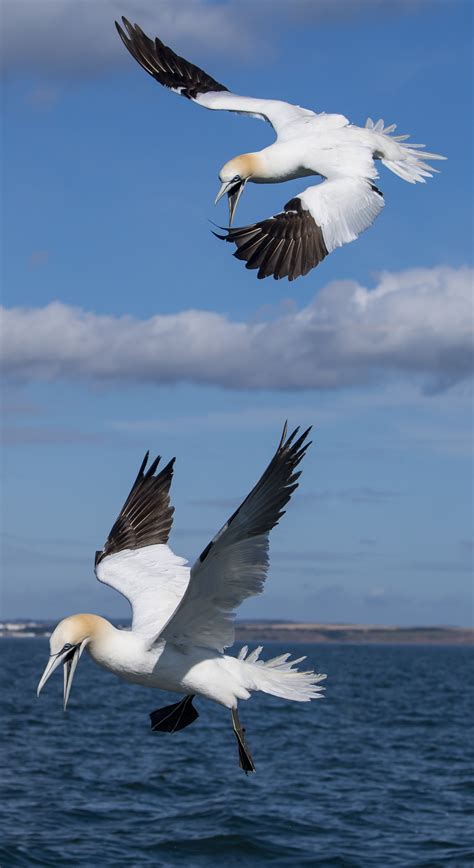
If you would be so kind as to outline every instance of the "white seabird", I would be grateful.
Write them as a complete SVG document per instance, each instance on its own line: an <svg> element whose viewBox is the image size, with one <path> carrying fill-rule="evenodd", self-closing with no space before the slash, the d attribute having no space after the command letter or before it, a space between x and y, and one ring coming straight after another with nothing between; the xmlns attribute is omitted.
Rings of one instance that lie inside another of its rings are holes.
<svg viewBox="0 0 474 868"><path fill-rule="evenodd" d="M364 128L352 124L341 114L318 113L280 100L251 98L235 95L201 69L178 55L157 38L151 40L139 27L122 18L125 30L116 22L118 32L127 49L147 73L163 85L208 109L230 111L250 115L269 122L277 135L276 142L260 151L241 155L225 163L219 174L221 185L216 202L227 192L230 228L238 201L246 183L276 183L308 176L321 176L325 181L309 187L286 203L280 213L253 224L228 230L226 235L216 236L236 245L235 257L245 261L247 268L258 269L258 279L270 276L292 280L307 273L336 248L354 240L372 224L384 206L383 194L373 182L379 177L374 161L379 160L390 170L409 183L423 182L436 171L425 160L444 160L443 156L423 151L424 145L406 143L407 135L393 136L397 125L384 126L383 119L374 123L369 117Z"/></svg>
<svg viewBox="0 0 474 868"><path fill-rule="evenodd" d="M169 494L175 458L155 476L160 456L147 468L148 452L130 492L102 550L96 552L95 569L98 580L122 593L129 601L132 609L132 625L129 631L116 629L108 620L93 614L77 614L60 621L50 638L50 657L38 686L38 695L54 670L63 663L64 679L64 706L66 710L75 669L85 648L95 662L130 682L185 695L178 703L150 713L152 730L175 732L192 723L199 716L192 703L195 695L206 697L231 710L233 729L238 742L240 766L247 772L256 770L237 713L238 700L248 699L255 690L302 703L323 696L320 683L326 675L295 669L306 657L290 660L288 653L264 662L259 659L261 646L250 653L244 646L236 659L224 652L234 641L233 613L243 600L262 591L268 567L269 533L284 513L284 508L298 484L300 473L296 469L310 444L306 440L310 428L297 438L298 428L288 437L286 425L272 461L245 500L203 551L190 571L185 560L175 555L167 543L174 513Z"/></svg>

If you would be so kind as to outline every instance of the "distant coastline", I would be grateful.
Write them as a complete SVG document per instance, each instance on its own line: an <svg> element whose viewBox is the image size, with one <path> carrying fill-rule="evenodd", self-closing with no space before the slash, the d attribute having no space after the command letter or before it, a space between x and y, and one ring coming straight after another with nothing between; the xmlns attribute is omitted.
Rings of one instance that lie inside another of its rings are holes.
<svg viewBox="0 0 474 868"><path fill-rule="evenodd" d="M293 643L313 643L388 644L474 645L474 629L456 627L416 626L409 627L351 624L334 624L283 622L240 622L235 627L238 641L289 641Z"/></svg>
<svg viewBox="0 0 474 868"><path fill-rule="evenodd" d="M331 624L264 620L266 621L236 621L236 641L241 642L271 641L309 644L313 643L384 644L474 645L474 629L457 627L419 626L406 627L356 624ZM54 627L54 621L23 620L0 620L0 638L24 638L49 637ZM117 626L126 629L130 624L117 622Z"/></svg>

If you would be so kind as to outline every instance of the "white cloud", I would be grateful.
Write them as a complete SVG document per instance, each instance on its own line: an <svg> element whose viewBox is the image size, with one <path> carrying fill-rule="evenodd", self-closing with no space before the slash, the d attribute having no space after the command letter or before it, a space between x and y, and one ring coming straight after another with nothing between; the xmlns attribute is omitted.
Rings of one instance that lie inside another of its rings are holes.
<svg viewBox="0 0 474 868"><path fill-rule="evenodd" d="M333 282L321 290L307 307L291 309L275 320L252 322L233 321L220 313L192 310L170 315L157 315L147 320L100 315L55 302L43 308L4 309L2 351L5 373L19 380L87 379L104 383L189 383L214 385L234 389L335 389L391 379L416 379L425 391L441 391L467 378L472 373L472 269L441 267L382 274L375 289L368 289L353 281Z"/></svg>
<svg viewBox="0 0 474 868"><path fill-rule="evenodd" d="M258 62L260 48L272 45L288 26L343 16L392 12L416 7L422 0L366 0L362 3L357 0L272 0L272 27L268 28L268 4L239 0L216 2L207 0L120 0L2 0L2 49L3 65L10 70L37 72L50 75L93 74L125 63L126 54L115 32L114 21L123 15L141 25L144 30L176 45L177 52L196 49L207 52L253 57ZM197 56L195 62L205 62Z"/></svg>
<svg viewBox="0 0 474 868"><path fill-rule="evenodd" d="M114 24L123 14L152 35L157 34L165 41L177 41L180 50L193 46L204 50L223 51L231 45L236 49L243 42L248 46L251 41L251 29L247 27L246 18L240 14L236 3L212 3L205 0L126 0L60 0L4 0L2 7L2 45L3 65L9 70L37 72L48 74L96 74L130 61L117 35Z"/></svg>

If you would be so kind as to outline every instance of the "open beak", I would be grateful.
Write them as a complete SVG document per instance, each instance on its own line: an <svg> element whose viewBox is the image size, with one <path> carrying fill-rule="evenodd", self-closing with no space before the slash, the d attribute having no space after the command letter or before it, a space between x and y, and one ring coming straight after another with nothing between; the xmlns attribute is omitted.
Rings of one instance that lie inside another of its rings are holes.
<svg viewBox="0 0 474 868"><path fill-rule="evenodd" d="M51 656L40 680L37 690L37 697L52 674L58 667L63 662L64 688L63 696L64 700L64 710L66 710L75 671L79 660L86 643L84 640L82 643L74 646L63 653Z"/></svg>
<svg viewBox="0 0 474 868"><path fill-rule="evenodd" d="M217 196L214 204L218 203L226 192L228 196L229 212L229 226L232 226L233 219L236 208L241 195L244 189L247 179L238 182L232 186L232 182L226 182L222 184Z"/></svg>

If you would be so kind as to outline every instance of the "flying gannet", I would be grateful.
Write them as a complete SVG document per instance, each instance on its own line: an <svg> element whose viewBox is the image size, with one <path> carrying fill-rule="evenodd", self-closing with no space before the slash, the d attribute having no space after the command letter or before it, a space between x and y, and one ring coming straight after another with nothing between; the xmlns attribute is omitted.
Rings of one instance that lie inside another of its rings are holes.
<svg viewBox="0 0 474 868"><path fill-rule="evenodd" d="M235 95L201 69L178 55L158 38L150 39L139 26L122 17L125 30L115 21L118 32L127 49L147 73L161 84L208 109L229 111L253 116L269 122L278 136L274 143L260 151L237 156L225 163L219 173L221 184L215 203L227 192L229 208L229 228L224 235L214 233L221 239L236 245L234 256L245 261L248 269L258 269L258 279L270 276L292 280L307 273L336 248L354 240L372 224L384 206L383 194L373 182L379 177L374 161L379 160L390 170L409 183L423 182L436 171L425 160L442 160L446 157L423 151L424 145L406 143L407 135L393 136L397 125L384 126L383 119L374 123L369 117L364 128L351 124L344 115L320 113L279 100L254 98ZM321 176L325 181L309 187L286 203L280 213L253 224L238 228L231 228L236 207L246 183L276 183L308 176Z"/></svg>
<svg viewBox="0 0 474 868"><path fill-rule="evenodd" d="M320 682L327 676L295 668L305 657L290 661L288 652L265 662L259 659L261 646L250 653L245 646L236 658L224 653L234 642L233 612L245 599L262 591L269 563L269 533L284 513L284 508L298 484L300 472L296 470L308 447L308 430L298 437L298 427L288 438L286 423L276 453L255 487L203 551L190 571L186 560L175 555L167 543L174 513L169 494L173 473L174 458L155 476L160 456L147 469L148 452L142 463L138 475L102 550L95 553L95 572L99 581L117 590L129 600L132 611L132 630L119 630L103 618L93 614L77 614L60 621L50 638L50 656L38 686L38 695L55 669L63 663L64 681L64 710L68 703L74 672L85 648L95 662L127 681L185 695L178 703L151 712L151 729L156 731L175 732L192 723L199 716L192 702L196 695L211 699L230 710L239 752L240 766L247 772L256 770L237 713L238 700L249 699L251 692L261 691L289 700L304 702L323 696Z"/></svg>

